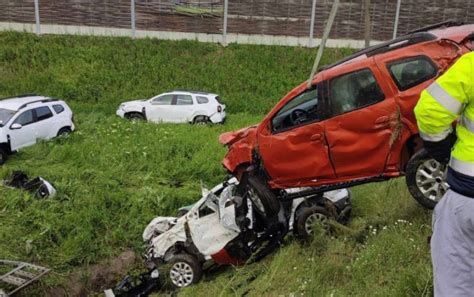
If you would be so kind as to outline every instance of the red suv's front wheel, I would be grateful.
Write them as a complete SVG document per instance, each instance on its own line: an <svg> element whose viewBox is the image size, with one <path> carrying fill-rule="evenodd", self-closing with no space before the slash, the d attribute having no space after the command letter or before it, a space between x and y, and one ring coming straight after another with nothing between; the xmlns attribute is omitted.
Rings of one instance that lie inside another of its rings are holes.
<svg viewBox="0 0 474 297"><path fill-rule="evenodd" d="M406 176L406 181L410 194L423 206L429 209L433 209L439 200L442 198L449 187L446 181L447 164L442 164L430 157L428 153L425 149L422 149L412 156L407 165Z"/></svg>

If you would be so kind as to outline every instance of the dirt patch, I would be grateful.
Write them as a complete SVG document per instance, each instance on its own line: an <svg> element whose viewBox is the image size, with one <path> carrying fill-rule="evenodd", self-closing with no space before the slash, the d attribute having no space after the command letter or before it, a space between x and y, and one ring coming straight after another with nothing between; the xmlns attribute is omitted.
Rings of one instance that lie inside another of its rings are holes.
<svg viewBox="0 0 474 297"><path fill-rule="evenodd" d="M99 292L107 288L114 287L119 279L125 276L136 264L141 263L141 259L131 250L127 250L119 255L118 257L105 260L97 264L92 265L74 272L71 275L64 286L52 288L48 293L47 296L61 297L72 296L87 296L91 293L95 292Z"/></svg>

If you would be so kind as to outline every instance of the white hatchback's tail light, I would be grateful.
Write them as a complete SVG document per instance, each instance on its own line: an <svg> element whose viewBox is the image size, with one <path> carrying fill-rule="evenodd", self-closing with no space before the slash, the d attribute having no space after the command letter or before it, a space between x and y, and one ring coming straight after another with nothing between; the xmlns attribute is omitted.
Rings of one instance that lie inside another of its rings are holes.
<svg viewBox="0 0 474 297"><path fill-rule="evenodd" d="M220 112L218 113L222 112L222 106L218 105L217 108L217 112Z"/></svg>

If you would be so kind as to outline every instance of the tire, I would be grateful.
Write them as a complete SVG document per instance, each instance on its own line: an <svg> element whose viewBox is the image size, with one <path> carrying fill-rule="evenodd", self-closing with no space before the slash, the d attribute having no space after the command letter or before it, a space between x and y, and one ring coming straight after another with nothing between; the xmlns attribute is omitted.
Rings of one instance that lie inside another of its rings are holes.
<svg viewBox="0 0 474 297"><path fill-rule="evenodd" d="M145 120L145 118L143 114L136 112L131 113L127 114L127 119L134 121L141 121Z"/></svg>
<svg viewBox="0 0 474 297"><path fill-rule="evenodd" d="M259 177L251 174L248 178L248 184L249 188L248 191L249 197L252 201L255 206L256 210L265 218L270 218L276 216L280 210L280 203L278 199L274 193L270 189L266 183Z"/></svg>
<svg viewBox="0 0 474 297"><path fill-rule="evenodd" d="M328 211L324 208L319 206L312 206L310 207L305 207L301 209L298 216L295 221L295 225L294 230L295 234L303 241L308 241L312 238L314 225L318 220L328 232L329 230L329 226L327 222L331 216Z"/></svg>
<svg viewBox="0 0 474 297"><path fill-rule="evenodd" d="M192 255L182 253L184 254L177 254L170 260L169 271L168 275L172 284L174 288L178 289L189 286L198 282L202 277L203 272L201 263Z"/></svg>
<svg viewBox="0 0 474 297"><path fill-rule="evenodd" d="M0 165L3 165L6 161L8 157L6 150L0 147Z"/></svg>
<svg viewBox="0 0 474 297"><path fill-rule="evenodd" d="M67 136L68 135L72 132L70 128L68 127L64 127L60 129L57 134L57 137L63 136Z"/></svg>
<svg viewBox="0 0 474 297"><path fill-rule="evenodd" d="M446 177L447 165L441 164L429 156L427 150L422 149L411 157L407 164L406 173L406 182L409 191L416 201L424 207L429 209L433 209L437 203L444 195L448 188L448 184L446 182Z"/></svg>
<svg viewBox="0 0 474 297"><path fill-rule="evenodd" d="M204 116L198 116L194 118L193 124L198 125L205 125L209 123L209 121L208 117Z"/></svg>

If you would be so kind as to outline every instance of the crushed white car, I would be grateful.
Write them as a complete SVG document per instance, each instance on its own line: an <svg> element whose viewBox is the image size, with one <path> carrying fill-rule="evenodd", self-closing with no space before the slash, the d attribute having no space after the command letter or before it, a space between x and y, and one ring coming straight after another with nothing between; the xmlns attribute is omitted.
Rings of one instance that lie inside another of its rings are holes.
<svg viewBox="0 0 474 297"><path fill-rule="evenodd" d="M351 211L351 193L346 189L342 189L286 201L281 209L279 214L280 218L274 223L264 222L258 212L254 200L243 198L237 195L238 180L233 178L207 191L203 190L202 198L180 217L157 217L150 222L143 233L143 240L148 244L147 259L147 266L152 270L165 263L169 264L169 270L167 274L171 282L175 287L180 288L188 286L199 281L203 273L203 264L208 261L220 264L240 265L250 260L257 260L265 256L279 246L284 237L290 229L300 238L307 239L312 235L316 221L324 222L331 218L343 223L347 222ZM288 189L288 194L307 189Z"/></svg>
<svg viewBox="0 0 474 297"><path fill-rule="evenodd" d="M196 124L219 123L223 123L226 118L225 106L220 100L219 94L195 91L175 90L170 92L164 93L148 99L130 101L122 103L117 110L116 114L121 117L133 120L146 120L157 123L192 123Z"/></svg>
<svg viewBox="0 0 474 297"><path fill-rule="evenodd" d="M9 154L22 148L33 145L39 140L47 140L61 135L68 134L75 130L72 111L64 101L47 97L35 95L22 95L11 98L7 98L0 100L0 165L6 161Z"/></svg>

